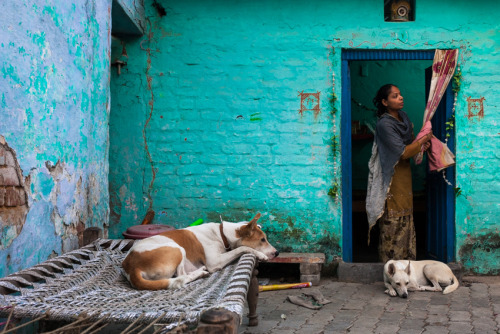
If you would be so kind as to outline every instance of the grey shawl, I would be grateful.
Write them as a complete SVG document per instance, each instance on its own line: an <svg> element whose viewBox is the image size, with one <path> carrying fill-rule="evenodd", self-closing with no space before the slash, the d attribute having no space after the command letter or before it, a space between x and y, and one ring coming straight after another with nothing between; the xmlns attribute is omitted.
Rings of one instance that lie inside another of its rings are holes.
<svg viewBox="0 0 500 334"><path fill-rule="evenodd" d="M406 113L402 111L398 112L403 121L401 122L387 113L381 116L377 122L374 142L372 149L372 155L369 161L369 171L366 204L366 209L368 218L369 230L373 227L384 212L386 197L389 191L394 169L400 158L404 152L406 145L412 144L413 138L413 126Z"/></svg>

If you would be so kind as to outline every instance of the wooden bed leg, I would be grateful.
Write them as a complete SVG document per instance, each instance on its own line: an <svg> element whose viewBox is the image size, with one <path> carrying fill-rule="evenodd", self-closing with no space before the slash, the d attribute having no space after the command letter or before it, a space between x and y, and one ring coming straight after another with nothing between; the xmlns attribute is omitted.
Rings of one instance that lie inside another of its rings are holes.
<svg viewBox="0 0 500 334"><path fill-rule="evenodd" d="M258 274L258 270L254 268L252 275L247 295L247 299L249 310L248 318L249 320L249 326L257 326L258 324L257 304L258 302L259 288L257 276Z"/></svg>
<svg viewBox="0 0 500 334"><path fill-rule="evenodd" d="M238 315L226 309L219 308L217 309L212 309L205 312L201 315L199 324L198 325L196 333L199 334L237 334L239 325L239 319Z"/></svg>

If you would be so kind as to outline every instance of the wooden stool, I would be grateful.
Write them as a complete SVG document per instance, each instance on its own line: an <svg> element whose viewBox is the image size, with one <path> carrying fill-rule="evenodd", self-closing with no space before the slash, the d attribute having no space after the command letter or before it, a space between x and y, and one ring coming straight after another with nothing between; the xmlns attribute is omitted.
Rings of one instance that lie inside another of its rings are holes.
<svg viewBox="0 0 500 334"><path fill-rule="evenodd" d="M300 282L310 282L314 285L318 285L320 281L320 277L322 265L325 261L325 255L322 253L280 253L279 256L269 261L271 263L289 263L300 264Z"/></svg>

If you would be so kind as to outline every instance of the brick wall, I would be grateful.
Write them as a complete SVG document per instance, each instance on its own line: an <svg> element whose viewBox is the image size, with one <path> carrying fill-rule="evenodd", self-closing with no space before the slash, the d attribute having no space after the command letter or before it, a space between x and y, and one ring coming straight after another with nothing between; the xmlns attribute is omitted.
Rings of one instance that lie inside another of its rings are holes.
<svg viewBox="0 0 500 334"><path fill-rule="evenodd" d="M115 57L126 54L127 64L120 76L112 74L112 109L110 125L110 157L111 235L118 236L129 226L140 223L148 210L156 212L154 222L182 227L199 218L218 222L220 214L227 220L249 220L256 211L263 213L264 227L277 247L283 250L326 252L328 261L342 252L342 194L336 197L328 195L334 184L340 181L340 154L331 139L340 138L340 111L333 115L329 99L332 91L338 99L334 106L337 111L341 106L341 54L343 48L407 49L459 48L463 80L457 103L457 185L462 191L456 205L457 258L478 272L493 272L499 268L490 261L497 256L498 221L500 214L498 203L499 182L489 177L499 171L498 156L490 146L498 147L498 132L493 129L498 120L498 95L492 92L498 82L498 63L494 50L500 39L497 32L498 22L489 14L498 4L479 4L473 7L451 1L428 1L418 2L416 21L411 23L384 23L382 2L338 2L324 1L283 3L279 1L243 2L163 1L167 16L162 16L149 0L145 5L149 21L144 38L120 41L114 51ZM468 117L468 96L485 98L485 118ZM478 238L488 236L490 253L480 247L481 264L475 267L472 260L479 252L464 247L482 245ZM315 110L302 96L319 93L319 108ZM301 102L305 102L307 110L301 112Z"/></svg>
<svg viewBox="0 0 500 334"><path fill-rule="evenodd" d="M27 195L24 188L24 182L21 171L14 152L7 144L2 136L0 136L0 249L4 249L10 246L13 240L18 236L22 229L25 222L26 216L28 210L27 199Z"/></svg>

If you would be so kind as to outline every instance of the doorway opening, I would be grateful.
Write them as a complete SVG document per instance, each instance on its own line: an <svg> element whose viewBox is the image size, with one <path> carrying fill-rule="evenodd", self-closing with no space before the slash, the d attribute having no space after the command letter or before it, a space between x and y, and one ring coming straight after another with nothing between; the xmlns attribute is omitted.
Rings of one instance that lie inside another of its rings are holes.
<svg viewBox="0 0 500 334"><path fill-rule="evenodd" d="M368 225L365 207L365 202L368 177L368 162L371 156L375 127L377 119L375 108L372 101L379 87L387 83L395 84L401 90L405 103L405 111L414 125L414 130L417 134L422 125L422 118L426 103L425 98L425 69L433 64L431 60L358 60L350 62L351 82L351 136L352 158L352 222L353 248L353 262L378 262L378 247L379 237L378 224L373 228L370 234L370 245L368 245ZM412 161L412 182L414 198L414 219L417 237L417 256L422 257L425 253L426 220L425 207L426 203L425 184L426 166L425 161L421 165L415 165Z"/></svg>
<svg viewBox="0 0 500 334"><path fill-rule="evenodd" d="M376 113L372 100L380 86L391 83L399 87L405 100L405 111L414 125L415 135L419 132L427 99L428 86L426 82L431 80L426 71L432 64L434 50L413 51L393 50L342 50L342 179L343 209L343 261L348 262L378 262L378 252L379 232L377 224L370 233L370 245L368 245L368 226L365 203L368 175L368 163L373 143L375 125L377 120ZM448 262L453 255L454 200L449 210L438 210L435 203L449 200L450 195L446 189L436 197L430 193L429 183L436 182L436 177L427 173L427 162L425 159L419 166L412 163L412 180L414 203L414 219L417 241L417 259L433 258ZM447 113L452 111L447 97L443 97L441 110L443 114L440 120L448 118ZM439 256L432 255L439 252Z"/></svg>

